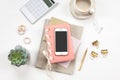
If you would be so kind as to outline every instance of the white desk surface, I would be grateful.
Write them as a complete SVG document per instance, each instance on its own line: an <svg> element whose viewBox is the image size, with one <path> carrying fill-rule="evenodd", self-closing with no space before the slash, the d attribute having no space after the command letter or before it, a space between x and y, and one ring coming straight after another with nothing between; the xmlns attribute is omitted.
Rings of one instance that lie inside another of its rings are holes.
<svg viewBox="0 0 120 80"><path fill-rule="evenodd" d="M96 0L96 8L97 10L95 14L96 18L100 25L104 28L101 34L97 35L92 25L93 21L93 18L86 20L77 20L72 17L69 10L69 1L71 0L58 0L60 4L58 6L45 16L36 23L34 24L30 24L29 22L23 15L19 10L27 1L28 0L0 0L0 80L50 80L46 74L45 71L43 71L34 67L38 53L39 48L40 44L43 27L44 22L46 18L56 17L69 22L73 24L80 25L84 26L84 30L83 35L81 41L81 45L79 49L79 54L78 54L76 63L75 67L75 71L73 75L69 75L57 73L53 73L52 75L58 80L119 80L120 78L120 29L119 31L120 23L120 1L118 0ZM31 56L31 60L29 65L22 66L19 68L12 66L8 60L8 58L9 50L13 48L19 44L26 48L30 51ZM102 49L108 49L109 51L107 58L102 58L102 56L99 52L99 56L96 60L91 60L89 55L90 53L90 48L85 61L85 62L81 71L76 70L78 69L81 58L81 56L86 48L90 47L90 43L97 39L100 41L100 46L99 50ZM17 30L18 26L22 24L25 25L27 29L26 33L22 36L18 35ZM23 40L26 36L30 37L32 41L32 43L28 45L23 44Z"/></svg>

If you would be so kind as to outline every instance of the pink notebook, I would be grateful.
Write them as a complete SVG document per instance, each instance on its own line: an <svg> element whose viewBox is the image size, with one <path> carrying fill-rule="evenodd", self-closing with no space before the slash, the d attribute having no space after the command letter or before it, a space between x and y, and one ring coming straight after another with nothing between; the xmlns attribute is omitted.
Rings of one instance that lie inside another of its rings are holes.
<svg viewBox="0 0 120 80"><path fill-rule="evenodd" d="M50 58L50 62L52 63L56 63L60 62L69 61L74 59L74 53L72 41L71 34L70 25L68 24L59 24L61 25L48 26L45 28L45 32L46 38L48 45L48 50ZM62 56L55 55L55 29L57 28L66 28L67 30L67 41L68 43L67 42L68 55Z"/></svg>

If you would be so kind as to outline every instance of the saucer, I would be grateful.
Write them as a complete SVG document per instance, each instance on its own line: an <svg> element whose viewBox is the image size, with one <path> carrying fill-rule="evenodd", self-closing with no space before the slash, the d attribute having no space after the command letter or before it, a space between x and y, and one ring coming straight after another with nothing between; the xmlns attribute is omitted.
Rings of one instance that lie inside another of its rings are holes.
<svg viewBox="0 0 120 80"><path fill-rule="evenodd" d="M95 0L71 0L71 2L70 2L70 10L72 15L73 15L73 17L77 18L77 19L86 19L92 16L95 13ZM81 1L81 2L80 2ZM86 4L86 5L85 4ZM85 5L85 6L84 6Z"/></svg>

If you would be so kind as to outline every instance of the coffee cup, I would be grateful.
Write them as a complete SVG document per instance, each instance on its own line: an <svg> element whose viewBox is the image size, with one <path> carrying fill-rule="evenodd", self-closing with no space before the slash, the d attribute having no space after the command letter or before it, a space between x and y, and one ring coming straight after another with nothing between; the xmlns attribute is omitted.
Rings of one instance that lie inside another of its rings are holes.
<svg viewBox="0 0 120 80"><path fill-rule="evenodd" d="M84 19L88 18L94 14L95 12L95 1L93 0L71 0L70 4L70 8L72 15L76 18L80 19Z"/></svg>

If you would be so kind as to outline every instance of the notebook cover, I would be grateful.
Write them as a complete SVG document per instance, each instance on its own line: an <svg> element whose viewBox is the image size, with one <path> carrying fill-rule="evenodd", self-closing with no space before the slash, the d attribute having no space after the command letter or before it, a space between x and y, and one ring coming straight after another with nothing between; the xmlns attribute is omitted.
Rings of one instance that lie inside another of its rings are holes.
<svg viewBox="0 0 120 80"><path fill-rule="evenodd" d="M49 62L54 63L66 61L69 61L74 59L74 52L72 40L71 37L72 39L71 34L70 25L68 24L58 24L60 25L48 26L44 29L47 30L46 33L46 35L50 36L49 39L46 39L47 41L48 42L52 45L48 45L48 52L50 49L50 53L49 56L50 56L53 58L49 60L51 61ZM55 29L58 28L66 28L67 30L67 42L68 40L67 45L68 50L66 51L68 51L68 55L63 56L59 56L55 55Z"/></svg>

